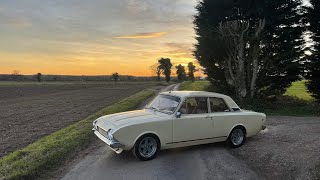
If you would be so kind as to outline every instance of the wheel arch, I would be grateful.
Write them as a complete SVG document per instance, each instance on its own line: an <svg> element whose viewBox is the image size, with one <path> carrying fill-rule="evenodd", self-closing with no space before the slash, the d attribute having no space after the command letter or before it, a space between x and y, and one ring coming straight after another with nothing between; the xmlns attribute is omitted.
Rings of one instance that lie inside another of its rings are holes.
<svg viewBox="0 0 320 180"><path fill-rule="evenodd" d="M229 138L232 131L236 128L242 128L244 131L246 137L247 135L247 130L243 124L237 124L233 126L230 130L228 134L227 138Z"/></svg>
<svg viewBox="0 0 320 180"><path fill-rule="evenodd" d="M161 149L161 140L159 134L153 131L147 131L145 132L144 132L140 134L136 137L132 146L133 147L136 143L138 140L139 139L143 136L148 135L153 135L154 136L158 139L160 146Z"/></svg>

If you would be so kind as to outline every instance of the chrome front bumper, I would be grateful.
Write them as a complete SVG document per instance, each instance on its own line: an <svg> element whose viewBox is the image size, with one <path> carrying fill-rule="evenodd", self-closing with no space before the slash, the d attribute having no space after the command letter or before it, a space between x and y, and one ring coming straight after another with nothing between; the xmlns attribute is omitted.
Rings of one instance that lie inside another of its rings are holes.
<svg viewBox="0 0 320 180"><path fill-rule="evenodd" d="M94 127L92 130L93 130L95 135L104 142L114 151L119 154L120 153L124 150L122 148L125 146L119 142L115 140L110 140L108 139L97 131Z"/></svg>

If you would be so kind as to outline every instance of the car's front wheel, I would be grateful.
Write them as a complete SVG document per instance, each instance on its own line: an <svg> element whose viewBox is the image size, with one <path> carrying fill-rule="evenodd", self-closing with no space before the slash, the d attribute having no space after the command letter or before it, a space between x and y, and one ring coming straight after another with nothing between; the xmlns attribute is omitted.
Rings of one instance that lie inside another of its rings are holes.
<svg viewBox="0 0 320 180"><path fill-rule="evenodd" d="M149 134L141 137L137 140L132 150L134 155L140 160L145 161L153 159L156 157L160 150L160 142L158 138L155 135Z"/></svg>
<svg viewBox="0 0 320 180"><path fill-rule="evenodd" d="M230 134L228 138L228 141L231 146L235 148L239 147L244 144L244 143L246 139L246 133L243 127L237 127L233 129Z"/></svg>

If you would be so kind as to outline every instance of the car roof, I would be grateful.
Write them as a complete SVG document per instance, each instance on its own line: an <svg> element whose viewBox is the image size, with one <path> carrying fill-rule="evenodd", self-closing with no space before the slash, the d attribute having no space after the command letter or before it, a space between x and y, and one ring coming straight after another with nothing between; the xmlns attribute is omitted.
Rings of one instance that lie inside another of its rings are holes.
<svg viewBox="0 0 320 180"><path fill-rule="evenodd" d="M178 96L180 97L195 96L199 96L216 97L226 97L226 95L221 94L217 93L202 91L170 91L166 92L162 92L161 94L172 95Z"/></svg>
<svg viewBox="0 0 320 180"><path fill-rule="evenodd" d="M166 92L163 92L159 94L168 95L177 96L182 98L187 97L200 96L209 97L213 97L220 98L224 99L227 104L232 108L239 108L239 106L234 102L232 98L226 95L217 93L202 91L170 91Z"/></svg>

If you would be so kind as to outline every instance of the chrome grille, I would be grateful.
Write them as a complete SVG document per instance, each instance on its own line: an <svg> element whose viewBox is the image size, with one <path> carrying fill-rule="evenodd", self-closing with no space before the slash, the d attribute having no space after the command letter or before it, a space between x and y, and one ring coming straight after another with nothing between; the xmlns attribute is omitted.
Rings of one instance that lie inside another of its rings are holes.
<svg viewBox="0 0 320 180"><path fill-rule="evenodd" d="M98 126L97 125L97 129L99 133L106 137L107 137L107 131L106 131Z"/></svg>

